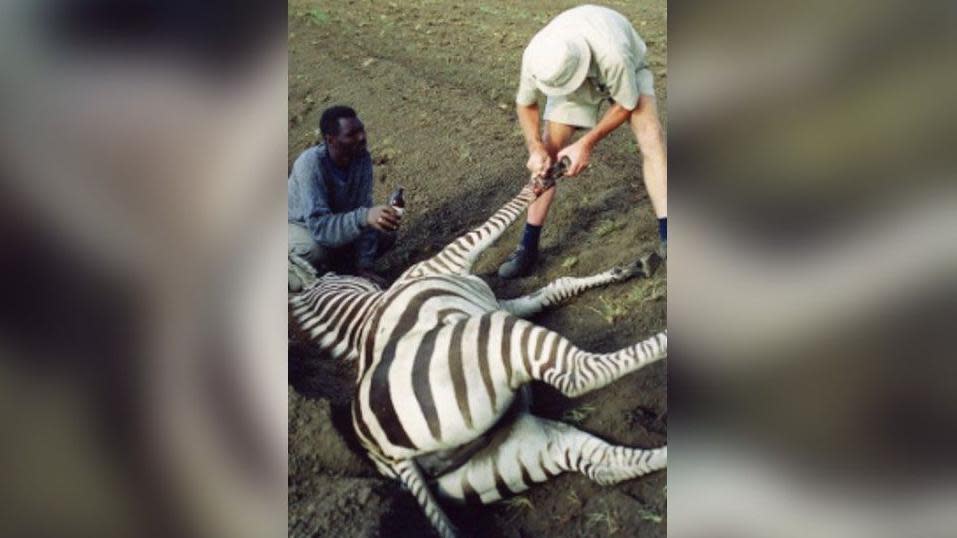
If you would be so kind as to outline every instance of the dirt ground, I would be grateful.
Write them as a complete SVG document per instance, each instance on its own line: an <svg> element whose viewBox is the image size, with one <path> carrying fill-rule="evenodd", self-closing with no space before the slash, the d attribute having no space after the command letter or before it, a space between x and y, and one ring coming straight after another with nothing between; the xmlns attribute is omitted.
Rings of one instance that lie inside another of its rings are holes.
<svg viewBox="0 0 957 538"><path fill-rule="evenodd" d="M289 163L316 140L319 114L331 104L353 105L366 125L375 168L375 199L382 202L399 183L406 188L407 209L397 248L379 266L391 278L483 221L520 190L526 179L526 153L512 105L522 51L529 38L550 18L576 3L564 1L540 2L421 0L354 0L343 2L291 0L289 7ZM355 449L347 416L351 371L321 362L307 347L291 343L289 411L289 535L354 537L431 536L431 530L412 498L393 483L381 478ZM630 129L621 128L596 147L589 171L562 184L543 232L541 269L533 276L512 282L499 281L494 271L517 242L522 226L517 224L481 258L476 270L502 298L529 292L562 275L587 275L636 259L657 246L656 222L641 179L640 159ZM666 532L666 471L614 486L601 488L579 475L564 475L499 505L447 509L454 521L469 535L495 537L664 536ZM666 360L602 390L572 401L545 387L536 387L534 412L542 416L566 420L611 442L653 448L666 443L667 420ZM589 292L558 309L538 316L534 321L559 332L587 350L610 351L635 342L666 326L666 271L662 267L655 276ZM662 122L666 122L666 0L604 3L628 16L648 45Z"/></svg>

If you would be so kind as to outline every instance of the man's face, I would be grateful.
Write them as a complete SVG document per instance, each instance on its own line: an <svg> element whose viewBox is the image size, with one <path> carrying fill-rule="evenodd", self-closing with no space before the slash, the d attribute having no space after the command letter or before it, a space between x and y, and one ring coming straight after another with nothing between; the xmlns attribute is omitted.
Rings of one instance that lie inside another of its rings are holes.
<svg viewBox="0 0 957 538"><path fill-rule="evenodd" d="M366 135L363 123L357 118L339 118L339 132L335 135L330 135L326 137L327 143L332 146L336 153L345 156L350 162L359 154L366 149L367 143Z"/></svg>

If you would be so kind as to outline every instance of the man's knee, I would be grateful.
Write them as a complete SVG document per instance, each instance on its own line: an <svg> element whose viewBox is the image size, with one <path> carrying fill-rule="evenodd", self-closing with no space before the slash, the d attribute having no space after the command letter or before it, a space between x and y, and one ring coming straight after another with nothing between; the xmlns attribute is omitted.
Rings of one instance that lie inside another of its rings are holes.
<svg viewBox="0 0 957 538"><path fill-rule="evenodd" d="M645 153L662 149L664 136L662 127L657 117L652 115L644 114L637 112L633 115L632 128L640 150Z"/></svg>
<svg viewBox="0 0 957 538"><path fill-rule="evenodd" d="M543 144L546 150L553 159L560 150L567 146L576 128L573 126L549 121L545 123L543 135Z"/></svg>
<svg viewBox="0 0 957 538"><path fill-rule="evenodd" d="M310 264L317 269L321 269L321 267L328 257L328 249L326 249L314 241L311 236L305 228L294 223L289 223L288 246L288 252L297 256Z"/></svg>

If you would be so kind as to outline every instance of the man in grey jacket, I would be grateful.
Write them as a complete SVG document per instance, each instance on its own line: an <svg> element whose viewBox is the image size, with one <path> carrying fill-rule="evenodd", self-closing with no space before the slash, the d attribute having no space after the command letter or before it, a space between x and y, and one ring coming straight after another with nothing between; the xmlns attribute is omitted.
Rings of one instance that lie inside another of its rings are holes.
<svg viewBox="0 0 957 538"><path fill-rule="evenodd" d="M364 126L353 109L345 106L333 106L321 113L320 128L323 142L303 152L297 159L288 180L289 252L308 262L320 272L327 270L356 274L382 282L372 271L374 260L394 244L394 233L400 226L401 216L388 205L372 205L373 175ZM290 270L289 291L298 291L302 286L300 279Z"/></svg>

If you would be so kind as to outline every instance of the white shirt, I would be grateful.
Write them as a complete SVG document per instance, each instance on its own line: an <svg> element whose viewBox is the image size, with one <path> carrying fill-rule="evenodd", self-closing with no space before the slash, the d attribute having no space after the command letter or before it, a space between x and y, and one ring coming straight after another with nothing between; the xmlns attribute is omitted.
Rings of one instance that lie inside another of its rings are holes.
<svg viewBox="0 0 957 538"><path fill-rule="evenodd" d="M562 12L546 25L545 29L556 32L560 35L581 35L591 50L591 61L588 75L582 85L572 93L564 97L568 100L598 105L604 99L609 98L628 110L633 110L637 105L640 93L638 85L637 72L644 64L647 47L629 21L621 14L611 9L593 5L584 5ZM523 62L516 100L517 105L528 106L536 103L540 93L531 76L529 68Z"/></svg>

